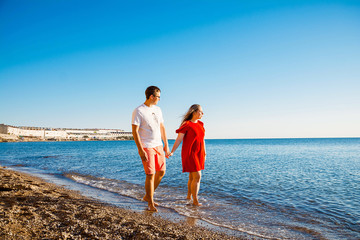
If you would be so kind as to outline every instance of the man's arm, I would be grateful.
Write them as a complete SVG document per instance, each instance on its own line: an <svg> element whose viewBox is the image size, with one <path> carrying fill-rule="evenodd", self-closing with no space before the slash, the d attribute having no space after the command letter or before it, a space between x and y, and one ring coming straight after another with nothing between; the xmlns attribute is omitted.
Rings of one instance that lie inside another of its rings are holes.
<svg viewBox="0 0 360 240"><path fill-rule="evenodd" d="M139 126L137 125L132 125L132 131L133 137L138 149L139 156L141 157L142 161L147 161L147 157L145 152L140 141L140 138L138 130L139 130Z"/></svg>
<svg viewBox="0 0 360 240"><path fill-rule="evenodd" d="M163 123L160 123L161 137L163 141L164 145L164 147L165 155L168 156L169 154L169 152L168 139L167 139L165 127Z"/></svg>

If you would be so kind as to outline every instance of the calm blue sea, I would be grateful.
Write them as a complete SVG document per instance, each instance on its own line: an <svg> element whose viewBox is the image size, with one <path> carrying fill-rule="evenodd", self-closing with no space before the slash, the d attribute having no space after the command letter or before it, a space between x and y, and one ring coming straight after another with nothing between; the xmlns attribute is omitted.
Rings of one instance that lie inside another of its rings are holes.
<svg viewBox="0 0 360 240"><path fill-rule="evenodd" d="M360 239L360 138L346 138L342 139L300 139L206 140L207 158L199 195L202 207L193 207L185 200L188 174L182 173L180 153L180 149L167 162L167 172L155 195L155 199L161 206L172 209L182 215L201 219L212 224L233 229L260 238L291 239ZM76 182L129 197L140 200L144 194L144 183L145 177L141 161L134 141L92 141L90 142L47 142L25 143L0 143L0 164L6 166L23 165L30 169L36 169L54 175L59 175ZM175 141L170 141L171 146Z"/></svg>

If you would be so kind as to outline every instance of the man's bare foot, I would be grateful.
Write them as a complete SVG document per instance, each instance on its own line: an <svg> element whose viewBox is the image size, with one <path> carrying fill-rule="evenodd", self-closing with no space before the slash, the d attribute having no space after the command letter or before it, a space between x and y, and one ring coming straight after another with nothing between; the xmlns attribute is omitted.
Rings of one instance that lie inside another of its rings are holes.
<svg viewBox="0 0 360 240"><path fill-rule="evenodd" d="M196 206L202 206L202 204L197 201L193 201L193 205Z"/></svg>
<svg viewBox="0 0 360 240"><path fill-rule="evenodd" d="M191 200L191 198L192 200L191 195L189 195L185 198L188 200Z"/></svg>
<svg viewBox="0 0 360 240"><path fill-rule="evenodd" d="M156 207L154 206L148 206L147 210L150 211L157 212L158 211Z"/></svg>
<svg viewBox="0 0 360 240"><path fill-rule="evenodd" d="M149 202L148 198L145 196L144 196L142 200L148 202ZM160 206L158 204L154 202L154 205L155 207Z"/></svg>

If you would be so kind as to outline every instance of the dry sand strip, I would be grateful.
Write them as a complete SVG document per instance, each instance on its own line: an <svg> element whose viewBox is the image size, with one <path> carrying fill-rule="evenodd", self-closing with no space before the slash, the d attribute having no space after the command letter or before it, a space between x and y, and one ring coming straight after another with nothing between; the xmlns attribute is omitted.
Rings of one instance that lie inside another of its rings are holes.
<svg viewBox="0 0 360 240"><path fill-rule="evenodd" d="M17 239L29 240L32 239L109 239L113 240L118 239L240 239L236 237L214 232L208 229L197 226L191 226L185 223L175 223L161 218L139 213L105 204L85 197L75 192L26 174L10 170L0 166L0 239L8 240Z"/></svg>

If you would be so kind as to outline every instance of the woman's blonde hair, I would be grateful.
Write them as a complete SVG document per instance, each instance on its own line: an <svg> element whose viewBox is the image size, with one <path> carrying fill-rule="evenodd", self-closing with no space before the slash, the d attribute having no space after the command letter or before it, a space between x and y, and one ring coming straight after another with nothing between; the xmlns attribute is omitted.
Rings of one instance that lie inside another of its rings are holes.
<svg viewBox="0 0 360 240"><path fill-rule="evenodd" d="M180 126L184 124L184 122L188 121L192 119L194 113L199 110L200 106L199 104L193 104L189 109L185 115L184 115L181 123Z"/></svg>

